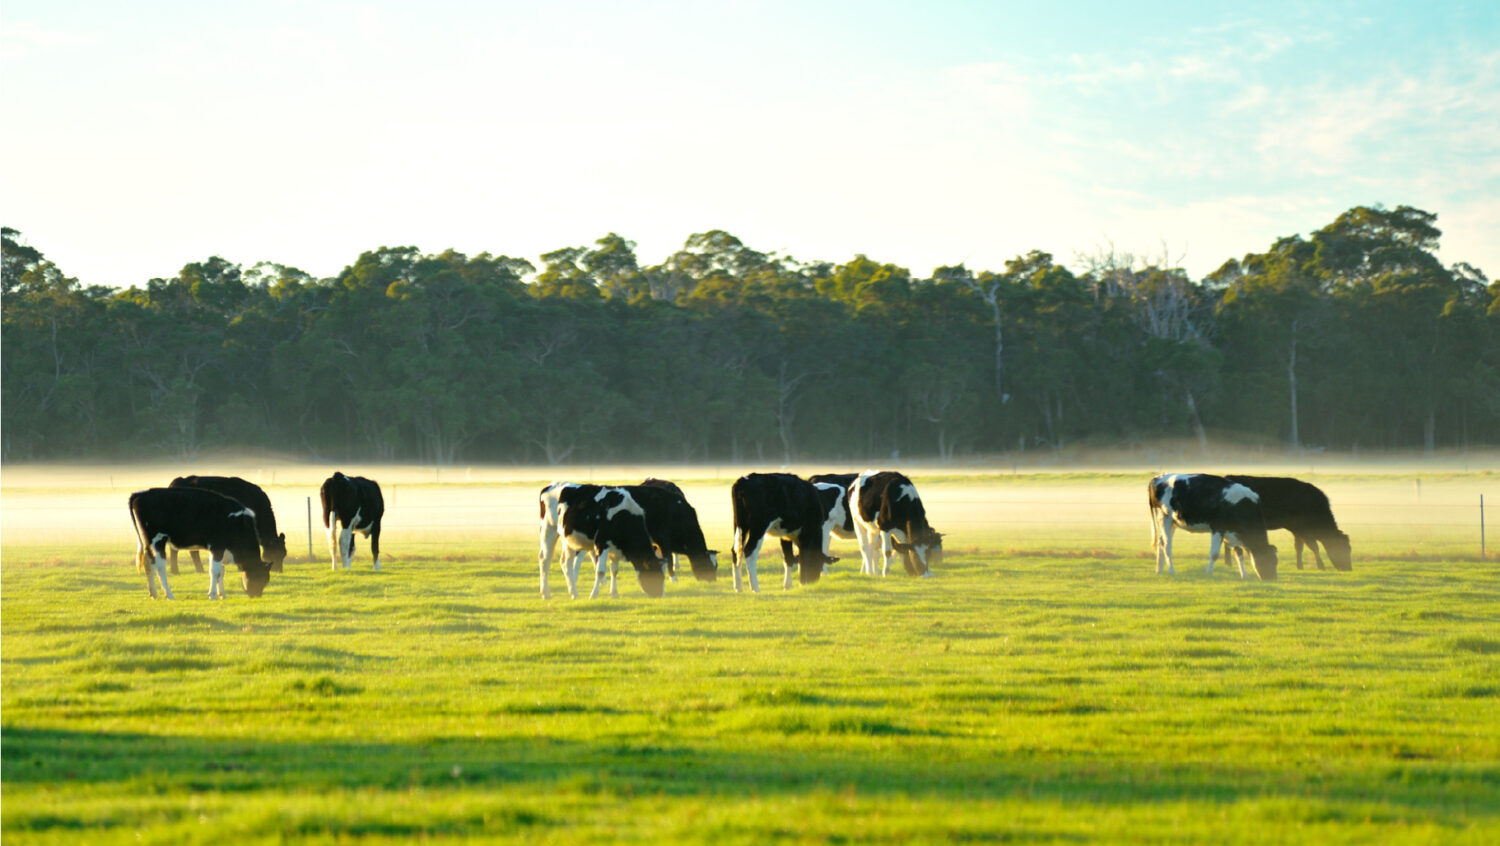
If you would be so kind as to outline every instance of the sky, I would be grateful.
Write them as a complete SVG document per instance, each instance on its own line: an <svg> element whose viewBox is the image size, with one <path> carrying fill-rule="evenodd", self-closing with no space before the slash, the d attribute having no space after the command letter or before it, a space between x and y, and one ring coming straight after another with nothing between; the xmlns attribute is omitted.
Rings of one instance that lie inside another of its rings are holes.
<svg viewBox="0 0 1500 846"><path fill-rule="evenodd" d="M618 234L634 242L642 265L661 262L695 233L724 229L754 249L803 261L846 262L861 254L925 275L945 264L1000 271L1008 259L1041 249L1071 267L1110 251L1202 275L1288 235L1309 235L1355 205L1413 206L1438 215L1440 258L1500 277L1500 4L1490 0L1214 3L719 0L320 2L313 0L218 2L7 0L0 7L0 221L83 285L132 286L216 255L247 267L266 260L328 278L382 245L528 258Z"/></svg>

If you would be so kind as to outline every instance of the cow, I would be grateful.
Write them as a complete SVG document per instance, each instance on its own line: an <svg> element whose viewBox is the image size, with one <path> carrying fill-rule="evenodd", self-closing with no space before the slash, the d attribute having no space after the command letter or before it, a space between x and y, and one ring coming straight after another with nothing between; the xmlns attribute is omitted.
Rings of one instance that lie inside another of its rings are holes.
<svg viewBox="0 0 1500 846"><path fill-rule="evenodd" d="M924 507L914 485L909 478L899 472L870 470L860 474L850 486L852 525L861 548L862 573L876 575L876 554L880 556L879 575L888 576L892 552L900 552L908 575L926 578L932 576L931 565L941 561L943 536L929 525Z"/></svg>
<svg viewBox="0 0 1500 846"><path fill-rule="evenodd" d="M859 474L853 473L828 473L812 475L808 479L816 486L833 485L845 491L844 502L843 519L831 527L831 535L843 539L853 539L857 537L853 523L853 514L851 489Z"/></svg>
<svg viewBox="0 0 1500 846"><path fill-rule="evenodd" d="M131 494L128 500L129 511L137 536L136 568L146 575L148 591L153 599L158 597L152 574L153 569L167 600L174 598L167 579L167 546L174 546L180 549L207 549L211 553L209 599L222 599L224 595L224 558L227 553L242 572L243 587L250 597L260 597L269 581L270 565L262 560L255 513L240 502L210 490L188 487L148 489ZM153 560L148 564L148 549Z"/></svg>
<svg viewBox="0 0 1500 846"><path fill-rule="evenodd" d="M328 533L333 570L338 570L341 562L344 569L350 569L355 547L353 532L363 533L370 541L374 570L380 571L380 554L379 543L384 507L382 494L378 482L362 477L348 477L340 472L336 472L321 485L320 493L323 521Z"/></svg>
<svg viewBox="0 0 1500 846"><path fill-rule="evenodd" d="M1220 476L1205 474L1165 474L1154 477L1148 484L1148 498L1158 575L1165 565L1168 573L1175 574L1171 559L1171 545L1175 528L1181 528L1191 532L1209 532L1211 537L1208 573L1212 572L1221 541L1249 550L1256 575L1263 580L1275 580L1277 571L1277 550L1267 541L1265 520L1262 515L1259 496L1249 487ZM1239 562L1241 578L1246 577L1242 556Z"/></svg>
<svg viewBox="0 0 1500 846"><path fill-rule="evenodd" d="M585 552L590 553L595 565L596 580L590 598L596 598L607 568L610 576L610 596L617 597L617 561L611 563L610 554L625 557L635 567L643 592L654 598L664 596L665 564L647 528L645 511L624 488L554 481L539 493L541 528L540 573L542 598L550 598L547 579L553 549L559 539L564 542L563 570L570 596L575 598L580 559Z"/></svg>
<svg viewBox="0 0 1500 846"><path fill-rule="evenodd" d="M252 510L256 516L256 521L263 558L269 563L273 572L282 572L287 553L285 533L278 534L275 516L268 497L260 487L239 477L207 476L192 475L173 479L168 487L194 487L213 491L236 500ZM170 552L170 570L174 575L179 572L177 563L179 548L174 546ZM190 553L196 572L203 572L198 549L191 549Z"/></svg>
<svg viewBox="0 0 1500 846"><path fill-rule="evenodd" d="M1337 527L1327 495L1314 485L1294 478L1241 475L1226 475L1230 481L1245 485L1259 496L1261 512L1267 530L1287 529L1293 533L1297 568L1302 570L1303 546L1311 547L1319 570L1324 569L1318 547L1320 542L1328 553L1330 561L1336 570L1348 571L1352 570L1352 551L1349 537Z"/></svg>
<svg viewBox="0 0 1500 846"><path fill-rule="evenodd" d="M680 487L668 480L648 478L639 485L624 487L645 511L648 531L666 559L668 578L675 583L675 557L679 555L687 557L694 576L701 581L711 582L717 579L718 550L709 550L696 511L687 500Z"/></svg>
<svg viewBox="0 0 1500 846"><path fill-rule="evenodd" d="M784 589L791 589L791 568L797 567L802 584L817 583L826 566L838 560L828 554L828 539L832 526L843 521L843 492L835 485L818 486L795 475L782 473L751 473L733 482L731 490L734 526L734 590L739 593L742 588L741 570L747 572L751 591L758 593L757 560L765 535L784 539ZM793 542L797 548L794 556L789 552Z"/></svg>

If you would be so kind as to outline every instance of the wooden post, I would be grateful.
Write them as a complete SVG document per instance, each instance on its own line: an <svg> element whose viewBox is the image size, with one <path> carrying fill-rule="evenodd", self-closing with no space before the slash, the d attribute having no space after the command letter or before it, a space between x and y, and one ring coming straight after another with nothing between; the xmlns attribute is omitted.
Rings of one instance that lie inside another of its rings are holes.
<svg viewBox="0 0 1500 846"><path fill-rule="evenodd" d="M1485 539L1485 527L1484 500L1483 493L1479 498L1480 520L1481 559L1485 561L1487 557Z"/></svg>
<svg viewBox="0 0 1500 846"><path fill-rule="evenodd" d="M307 514L308 536L308 559L310 563L313 559L313 540L311 514L311 500L309 496L307 499Z"/></svg>

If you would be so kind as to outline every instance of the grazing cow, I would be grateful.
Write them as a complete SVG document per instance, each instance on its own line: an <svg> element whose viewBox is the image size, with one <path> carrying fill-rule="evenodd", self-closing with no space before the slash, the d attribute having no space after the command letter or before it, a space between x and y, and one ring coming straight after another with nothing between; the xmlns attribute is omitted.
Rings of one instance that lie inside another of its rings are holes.
<svg viewBox="0 0 1500 846"><path fill-rule="evenodd" d="M680 487L670 481L647 477L640 485L624 487L645 511L648 531L666 559L668 577L675 583L675 557L679 554L688 558L693 574L699 581L716 581L718 564L718 550L709 550L696 511L688 502Z"/></svg>
<svg viewBox="0 0 1500 846"><path fill-rule="evenodd" d="M663 597L665 580L664 563L648 530L645 511L624 488L554 481L542 490L539 496L541 508L540 568L542 597L548 598L547 576L553 549L560 538L564 543L563 571L571 597L577 598L576 586L580 559L585 552L591 553L595 566L596 580L590 598L596 598L605 572L609 568L611 597L617 597L617 561L611 562L611 553L625 557L634 566L643 591L651 597Z"/></svg>
<svg viewBox="0 0 1500 846"><path fill-rule="evenodd" d="M1162 572L1164 562L1168 573L1175 573L1171 559L1171 547L1174 530L1180 528L1193 532L1208 532L1212 535L1208 571L1212 573L1222 539L1234 547L1242 547L1250 552L1254 569L1261 580L1276 579L1277 551L1268 541L1258 495L1248 487L1223 477L1205 474L1168 474L1155 477L1147 485L1158 574ZM1239 562L1240 575L1246 577L1242 557Z"/></svg>
<svg viewBox="0 0 1500 846"><path fill-rule="evenodd" d="M888 575L892 552L899 552L909 576L931 577L931 565L941 561L943 536L929 525L923 505L914 485L908 477L895 471L865 471L850 485L852 524L861 547L862 572L871 575L876 574L876 555L880 555L880 576Z"/></svg>
<svg viewBox="0 0 1500 846"><path fill-rule="evenodd" d="M250 597L260 597L269 581L270 567L261 557L255 513L238 501L206 489L180 488L153 488L131 494L127 502L138 540L136 559L137 571L145 573L150 596L158 597L152 576L153 569L167 599L174 598L167 579L166 549L169 545L184 549L207 549L210 553L210 599L222 599L224 595L224 558L227 553L241 570L243 587ZM153 561L147 562L148 549Z"/></svg>
<svg viewBox="0 0 1500 846"><path fill-rule="evenodd" d="M362 533L370 540L374 570L380 570L379 543L384 507L380 486L375 481L362 477L348 477L336 471L321 487L320 494L324 524L328 534L333 569L350 568L355 549L354 532Z"/></svg>
<svg viewBox="0 0 1500 846"><path fill-rule="evenodd" d="M278 534L275 516L268 497L260 487L239 477L205 476L192 475L173 479L169 487L194 487L213 491L236 500L252 510L255 514L263 558L269 563L273 572L282 572L287 552L284 533ZM177 561L179 548L174 546L170 553L170 569L173 574L179 573ZM198 549L191 549L190 553L197 573L203 571Z"/></svg>
<svg viewBox="0 0 1500 846"><path fill-rule="evenodd" d="M734 586L737 593L742 587L741 568L747 571L751 590L758 593L757 560L765 535L785 539L784 552L785 561L784 588L791 589L791 569L796 565L802 584L817 583L826 565L838 560L828 555L828 539L832 526L843 521L843 492L835 485L818 486L795 475L782 473L764 474L752 473L737 479L731 490L735 534L734 549ZM796 545L795 557L788 552L792 542Z"/></svg>
<svg viewBox="0 0 1500 846"><path fill-rule="evenodd" d="M1294 478L1239 475L1227 475L1228 480L1250 487L1260 498L1260 508L1267 530L1287 529L1294 535L1297 568L1302 570L1303 546L1311 547L1319 570L1323 569L1323 562L1318 550L1319 542L1324 546L1335 569L1346 572L1352 569L1352 553L1349 536L1338 529L1327 495L1314 485Z"/></svg>

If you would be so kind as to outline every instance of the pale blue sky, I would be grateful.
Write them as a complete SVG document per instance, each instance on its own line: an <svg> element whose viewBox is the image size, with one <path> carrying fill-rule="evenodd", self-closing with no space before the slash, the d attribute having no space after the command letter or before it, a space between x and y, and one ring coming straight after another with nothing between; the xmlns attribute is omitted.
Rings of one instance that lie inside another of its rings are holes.
<svg viewBox="0 0 1500 846"><path fill-rule="evenodd" d="M1035 248L1066 262L1107 248L1182 264L1195 278L1285 235L1310 233L1355 204L1413 205L1438 214L1444 262L1466 261L1500 277L1500 2L1041 3L1033 2L454 2L87 2L8 0L0 7L1 219L84 284L134 285L216 254L247 266L268 259L326 277L380 245L528 257L616 232L636 242L643 263L660 262L694 232L725 228L755 249L841 263L860 253L925 274L943 263L988 270Z"/></svg>

